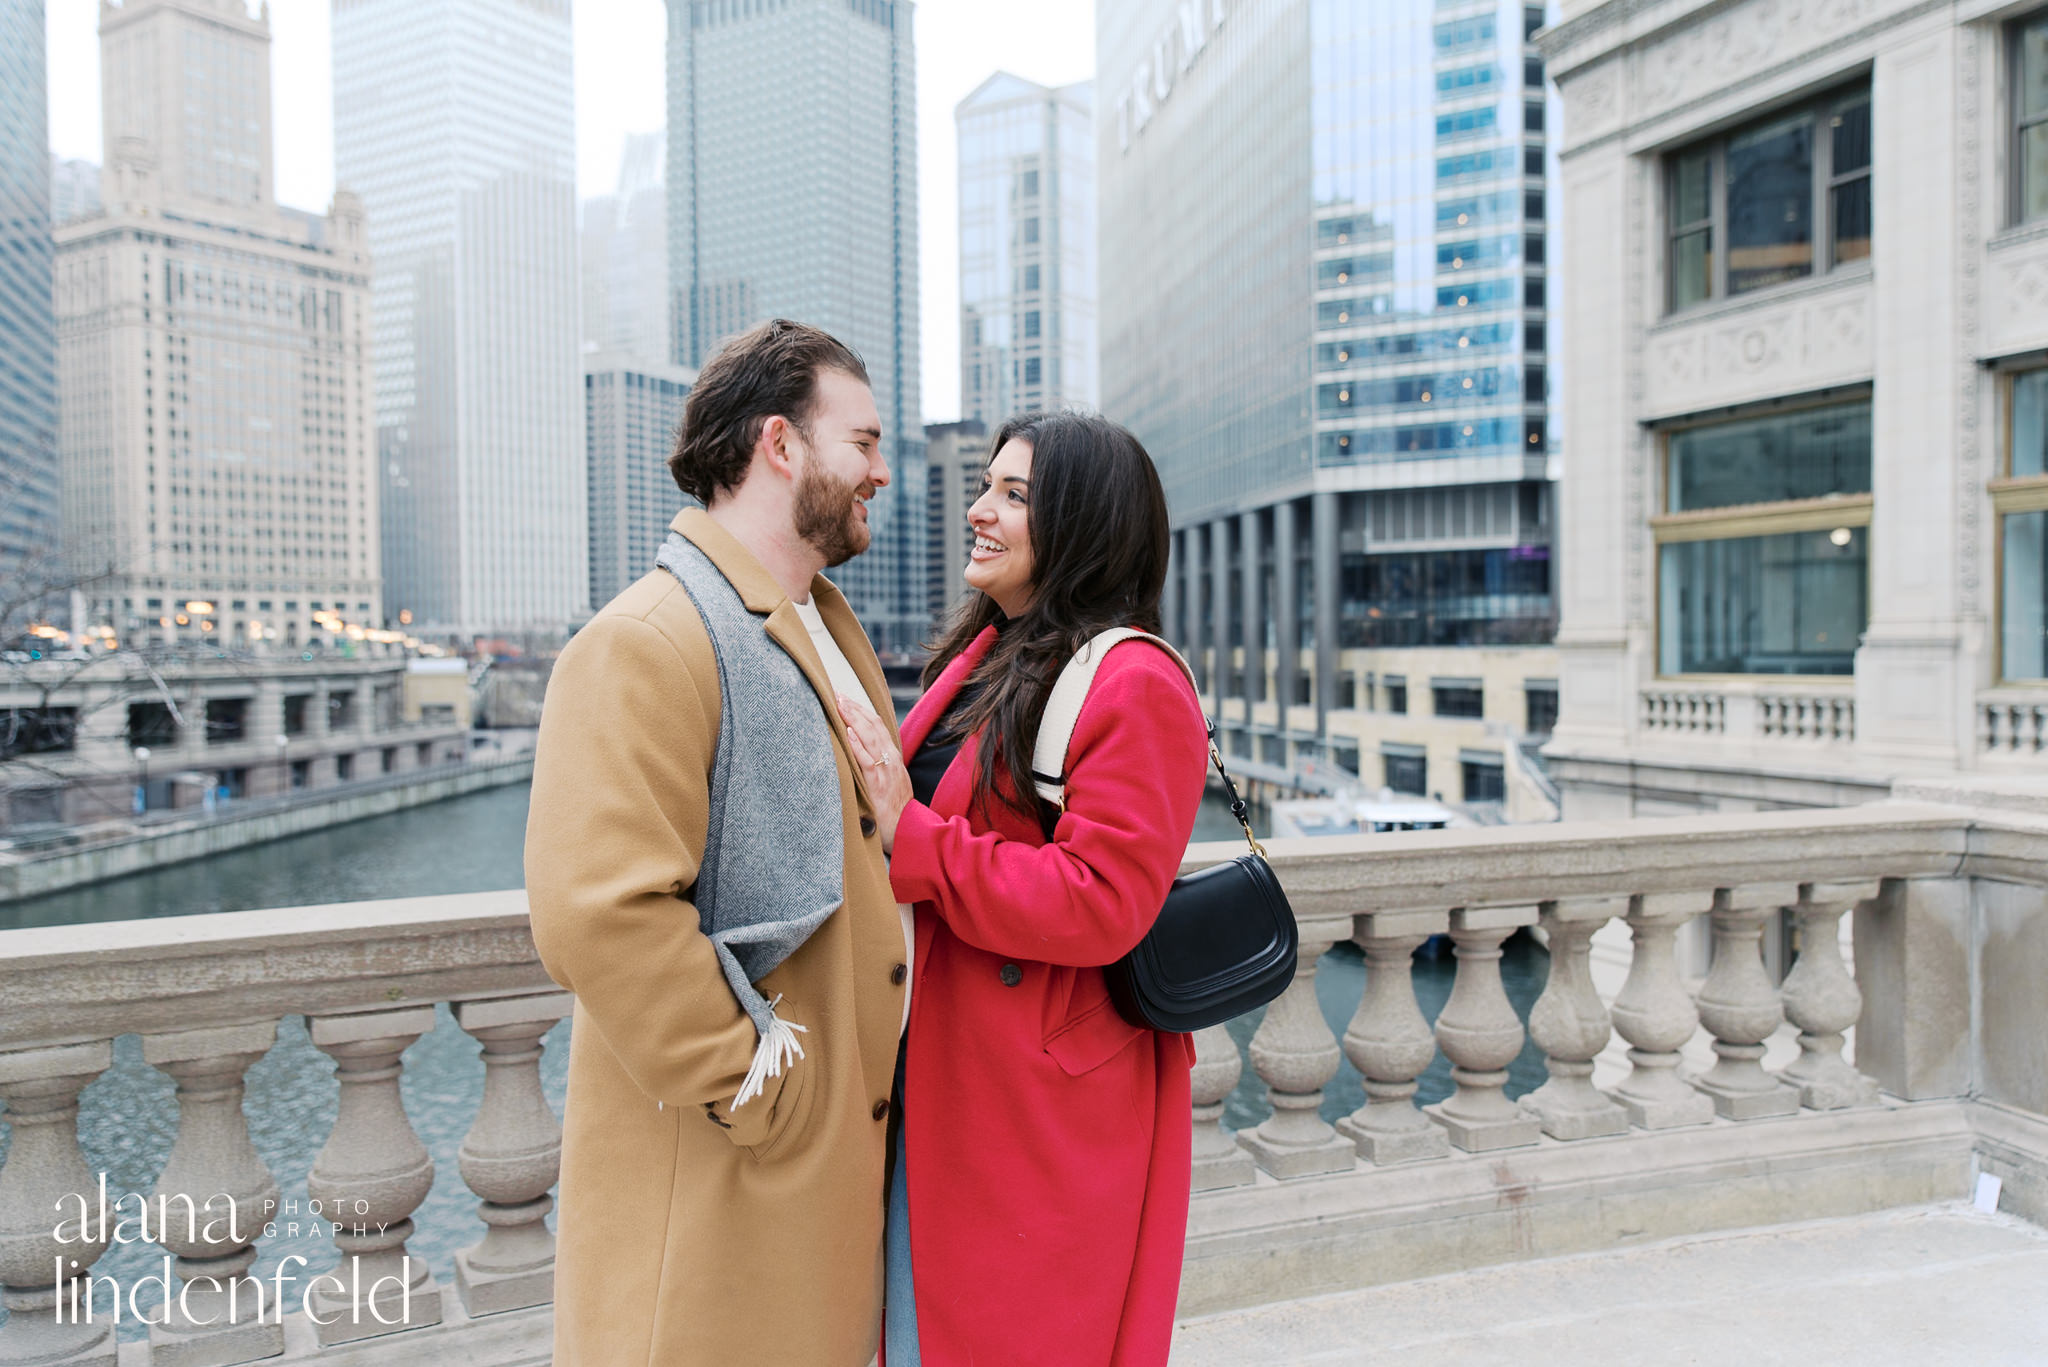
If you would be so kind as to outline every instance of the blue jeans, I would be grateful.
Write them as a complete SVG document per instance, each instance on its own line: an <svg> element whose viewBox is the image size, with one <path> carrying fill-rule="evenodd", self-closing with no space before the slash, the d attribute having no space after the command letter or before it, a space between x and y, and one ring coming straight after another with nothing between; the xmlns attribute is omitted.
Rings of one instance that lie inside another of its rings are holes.
<svg viewBox="0 0 2048 1367"><path fill-rule="evenodd" d="M911 1258L906 1176L902 1133L899 1127L893 1159L894 1172L886 1220L885 1289L885 1347L888 1367L921 1367Z"/></svg>

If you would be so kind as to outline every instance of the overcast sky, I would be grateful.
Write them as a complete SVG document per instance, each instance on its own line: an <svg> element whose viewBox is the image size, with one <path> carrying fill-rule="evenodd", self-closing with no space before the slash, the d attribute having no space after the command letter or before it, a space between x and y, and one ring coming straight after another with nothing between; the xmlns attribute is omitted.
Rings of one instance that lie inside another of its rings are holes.
<svg viewBox="0 0 2048 1367"><path fill-rule="evenodd" d="M953 107L999 67L1046 84L1065 84L1094 74L1093 0L923 0L917 5L915 34L918 81L923 405L928 421L958 417L956 166ZM585 197L612 189L625 134L656 129L664 120L665 7L661 0L575 0L578 190ZM274 149L278 197L289 205L324 210L334 186L328 0L271 0ZM96 0L47 0L52 150L64 157L101 158Z"/></svg>

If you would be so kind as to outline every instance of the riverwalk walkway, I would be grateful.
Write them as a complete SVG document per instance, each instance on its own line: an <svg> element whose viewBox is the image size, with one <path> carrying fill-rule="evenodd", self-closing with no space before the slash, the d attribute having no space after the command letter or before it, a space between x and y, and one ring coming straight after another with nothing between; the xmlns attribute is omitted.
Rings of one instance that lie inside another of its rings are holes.
<svg viewBox="0 0 2048 1367"><path fill-rule="evenodd" d="M1520 1367L1554 1363L1582 1367L1689 1367L1693 1364L1806 1367L2040 1367L2048 1362L2048 1230L2009 1216L1981 1214L1964 1204L1941 1204L1776 1227L1698 1235L1622 1250L1509 1264L1183 1320L1176 1332L1171 1367Z"/></svg>

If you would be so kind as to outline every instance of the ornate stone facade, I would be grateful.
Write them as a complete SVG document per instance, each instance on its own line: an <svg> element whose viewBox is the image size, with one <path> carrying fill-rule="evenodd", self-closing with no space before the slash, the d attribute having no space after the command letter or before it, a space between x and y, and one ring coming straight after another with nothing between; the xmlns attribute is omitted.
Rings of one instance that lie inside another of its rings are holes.
<svg viewBox="0 0 2048 1367"><path fill-rule="evenodd" d="M1539 38L1564 106L1562 194L1569 279L1562 306L1568 454L1562 504L1561 719L1549 756L1571 817L1865 801L1896 777L2041 764L2043 683L2001 678L1996 495L2005 464L2012 373L2040 363L2048 342L2048 223L2016 224L2006 151L2013 4L1888 0L1566 0L1563 20ZM1664 482L1668 434L1685 426L1843 400L1869 404L1872 430L1864 625L1851 672L1839 676L1679 673L1661 649L1658 515L1671 506ZM1871 107L1869 247L1822 270L1829 184L1815 189L1814 268L1806 277L1672 307L1670 210L1675 157L1867 80Z"/></svg>

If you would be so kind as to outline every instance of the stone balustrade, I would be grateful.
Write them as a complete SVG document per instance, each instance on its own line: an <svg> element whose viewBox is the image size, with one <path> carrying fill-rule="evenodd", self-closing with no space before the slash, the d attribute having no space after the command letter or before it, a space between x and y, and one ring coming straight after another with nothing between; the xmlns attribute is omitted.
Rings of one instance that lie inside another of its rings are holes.
<svg viewBox="0 0 2048 1367"><path fill-rule="evenodd" d="M1274 841L1269 848L1302 927L1299 973L1245 1042L1220 1025L1196 1036L1193 1202L1182 1307L1196 1312L1524 1256L1963 1195L1975 1170L2004 1176L2010 1209L2048 1220L2048 1001L2048 794L1993 810L1905 800L1846 809ZM503 893L0 933L0 1092L14 1135L0 1182L0 1364L116 1362L113 1335L65 1315L67 1293L105 1246L53 1238L51 1211L94 1188L77 1140L82 1091L109 1068L117 1035L140 1034L143 1059L173 1082L176 1140L153 1194L216 1201L244 1216L277 1197L278 1183L250 1143L243 1081L291 1016L333 1062L335 1121L299 1196L363 1214L333 1244L363 1275L322 1287L309 1318L221 1295L264 1249L245 1218L232 1238L163 1240L186 1297L137 1361L211 1367L258 1360L546 1362L553 1245L548 1223L561 1133L540 1087L541 1037L571 1006L536 963L521 893ZM435 1167L405 1109L405 1054L446 1005L481 1053L482 1098L457 1159L474 1233L449 1268L407 1257ZM1526 1015L1502 985L1502 946L1522 933L1543 937L1551 967ZM1415 952L1437 934L1451 942L1455 981L1433 1023L1417 1004ZM1364 952L1364 991L1337 1010L1319 992L1319 967L1346 942ZM1799 955L1781 985L1766 970L1759 939L1784 914L1797 928ZM1608 998L1592 968L1595 936L1628 938L1627 978ZM1704 982L1683 977L1672 947L1695 920L1713 943ZM1226 1101L1255 1078L1268 1114L1237 1132L1225 1128ZM1528 1039L1543 1053L1546 1080L1512 1096L1507 1068ZM1441 1054L1450 1064L1451 1094L1419 1106L1418 1081ZM1363 1105L1334 1102L1327 1091L1347 1059L1363 1081ZM1602 1086L1595 1070L1618 1035L1626 1063ZM1190 870L1236 851L1221 843L1190 848ZM1839 951L1838 926L1854 913L1854 973Z"/></svg>
<svg viewBox="0 0 2048 1367"><path fill-rule="evenodd" d="M1855 740L1855 704L1853 693L1844 690L1839 692L1761 693L1756 697L1757 729L1763 738L1846 743Z"/></svg>
<svg viewBox="0 0 2048 1367"><path fill-rule="evenodd" d="M1667 732L1691 735L1718 735L1726 730L1726 705L1724 697L1718 692L1692 689L1648 689L1640 695L1641 729L1651 732Z"/></svg>
<svg viewBox="0 0 2048 1367"><path fill-rule="evenodd" d="M2026 757L2037 761L2048 749L2048 697L2037 691L2015 691L1980 696L1977 712L1979 752L1996 757Z"/></svg>

